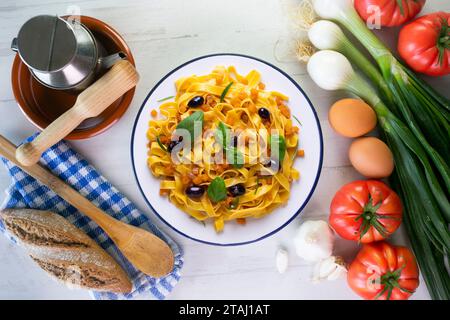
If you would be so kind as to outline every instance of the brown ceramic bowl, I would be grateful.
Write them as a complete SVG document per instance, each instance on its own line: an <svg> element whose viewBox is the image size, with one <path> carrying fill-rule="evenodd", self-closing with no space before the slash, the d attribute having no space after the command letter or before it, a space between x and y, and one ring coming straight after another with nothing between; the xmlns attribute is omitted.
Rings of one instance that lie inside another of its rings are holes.
<svg viewBox="0 0 450 320"><path fill-rule="evenodd" d="M19 106L29 121L42 130L62 114L73 106L79 93L63 90L57 90L46 87L34 79L26 65L21 60L18 53L14 60L12 70L12 86L14 95ZM101 114L97 117L85 120L81 125L65 138L73 140L90 138L103 132L117 122L125 112L129 106L134 95L135 89L133 88L127 92L110 106ZM107 54L111 54L121 51L127 55L127 58L134 66L135 64L131 51L123 39L115 30L105 23L92 17L81 16L81 21L92 33L105 49Z"/></svg>

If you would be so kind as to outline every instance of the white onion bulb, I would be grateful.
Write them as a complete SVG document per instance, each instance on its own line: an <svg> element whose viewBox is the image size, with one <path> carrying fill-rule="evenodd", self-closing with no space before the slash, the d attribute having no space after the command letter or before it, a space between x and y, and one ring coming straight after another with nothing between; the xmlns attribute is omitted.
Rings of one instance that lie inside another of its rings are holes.
<svg viewBox="0 0 450 320"><path fill-rule="evenodd" d="M329 91L335 90L346 89L346 87L355 75L353 68L347 58L343 55L335 51L329 50L321 50L323 51L316 52L310 59L307 65L307 71L315 83L322 88Z"/></svg>
<svg viewBox="0 0 450 320"><path fill-rule="evenodd" d="M346 40L345 36L342 30L336 23L326 20L319 20L311 25L310 29L308 31L308 35L309 39L313 45L317 48L321 50L338 50L340 45Z"/></svg>
<svg viewBox="0 0 450 320"><path fill-rule="evenodd" d="M343 13L350 9L353 9L353 0L313 0L313 6L316 13L321 17L327 19L339 19Z"/></svg>

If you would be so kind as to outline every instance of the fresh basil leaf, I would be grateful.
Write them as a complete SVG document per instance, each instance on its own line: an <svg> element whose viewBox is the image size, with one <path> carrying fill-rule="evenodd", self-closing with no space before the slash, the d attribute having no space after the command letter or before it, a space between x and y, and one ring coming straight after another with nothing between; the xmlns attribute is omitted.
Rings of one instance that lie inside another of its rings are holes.
<svg viewBox="0 0 450 320"><path fill-rule="evenodd" d="M160 147L160 148L166 152L168 152L167 147L163 144L162 143L160 139L160 138L159 134L156 139L158 144Z"/></svg>
<svg viewBox="0 0 450 320"><path fill-rule="evenodd" d="M195 134L201 134L202 132L204 117L204 113L201 111L196 111L189 116L183 120L177 125L176 129L182 129L186 130L190 133L191 139L191 143L193 144L196 138ZM198 130L194 130L199 126L201 126Z"/></svg>
<svg viewBox="0 0 450 320"><path fill-rule="evenodd" d="M225 88L222 93L220 98L220 102L224 102L224 100L230 88L233 84L233 82L230 82Z"/></svg>
<svg viewBox="0 0 450 320"><path fill-rule="evenodd" d="M231 164L234 168L242 168L244 164L244 157L242 153L235 147L231 145L231 133L229 128L222 122L220 122L217 129L215 133L216 141L221 145L223 149L226 154L227 162Z"/></svg>
<svg viewBox="0 0 450 320"><path fill-rule="evenodd" d="M216 133L215 135L218 142L224 148L225 148L230 145L231 137L230 129L222 122L220 122L216 131Z"/></svg>
<svg viewBox="0 0 450 320"><path fill-rule="evenodd" d="M220 177L216 177L210 184L207 189L207 193L209 197L213 202L217 202L225 200L227 196L227 191L224 179Z"/></svg>
<svg viewBox="0 0 450 320"><path fill-rule="evenodd" d="M274 134L272 135L271 135L269 143L272 150L273 150L278 147L279 152L278 153L278 158L281 164L283 162L286 152L286 143L284 137L278 134Z"/></svg>
<svg viewBox="0 0 450 320"><path fill-rule="evenodd" d="M244 165L244 157L242 153L235 147L229 147L231 148L227 148L227 160L233 167L238 169L243 167Z"/></svg>

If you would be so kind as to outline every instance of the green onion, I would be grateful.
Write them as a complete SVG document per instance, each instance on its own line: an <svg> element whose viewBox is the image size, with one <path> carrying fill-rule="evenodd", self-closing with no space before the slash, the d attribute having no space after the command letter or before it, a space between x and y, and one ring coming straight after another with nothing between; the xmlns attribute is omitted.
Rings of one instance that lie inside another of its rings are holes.
<svg viewBox="0 0 450 320"><path fill-rule="evenodd" d="M450 159L450 124L448 120L448 113L450 109L450 101L439 94L429 86L420 81L416 75L400 63L389 50L367 27L354 8L351 0L313 0L314 10L323 18L337 21L347 28L363 45L369 52L377 63L386 83L393 94L396 106L388 105L398 109L405 122L419 139L429 154L433 154L432 149L438 150L443 159ZM442 166L442 161L432 156L434 162L438 162L436 166ZM446 169L448 175L448 165Z"/></svg>
<svg viewBox="0 0 450 320"><path fill-rule="evenodd" d="M255 190L254 193L256 196L258 189L259 191L260 185L261 187L259 176L257 179L257 185Z"/></svg>
<svg viewBox="0 0 450 320"><path fill-rule="evenodd" d="M302 124L298 118L294 115L292 115L293 117L297 122L301 127L302 125Z"/></svg>
<svg viewBox="0 0 450 320"><path fill-rule="evenodd" d="M206 226L206 225L205 221L201 220L197 220L195 217L191 216L189 216L189 218L194 220L195 221L201 223L205 228Z"/></svg>
<svg viewBox="0 0 450 320"><path fill-rule="evenodd" d="M321 50L333 50L341 53L349 59L377 86L378 90L390 107L395 105L392 93L378 70L353 44L347 37L339 26L334 22L326 20L319 20L312 24L308 32L309 39L315 47Z"/></svg>
<svg viewBox="0 0 450 320"><path fill-rule="evenodd" d="M159 134L156 139L157 142L161 149L165 151L165 152L169 152L168 151L165 145L163 144L162 143L160 139L160 138Z"/></svg>
<svg viewBox="0 0 450 320"><path fill-rule="evenodd" d="M438 110L435 108L418 93L416 88L405 88L391 84L387 85L380 73L364 55L359 51L355 47L344 34L340 27L331 21L321 20L313 24L308 32L309 38L314 45L320 49L331 49L340 52L347 57L353 62L376 84L383 99L397 116L405 115L405 123L408 123L410 128L429 155L432 162L436 167L442 177L443 185L450 191L450 169L447 163L445 151L441 154L436 151L442 149L436 149L430 144L416 121L414 121L414 117L408 107L408 103L401 100L396 101L392 92L398 97L399 91L407 96L416 93L417 97L412 96L408 99L417 99L421 100L431 108L434 112L429 118L440 118L442 123L446 121ZM435 122L429 124L430 128L440 125ZM446 206L446 201L440 201L442 206ZM443 197L441 193L438 197ZM391 90L392 86L396 87Z"/></svg>
<svg viewBox="0 0 450 320"><path fill-rule="evenodd" d="M230 204L229 209L236 209L238 207L239 201L239 197L235 197L237 198L234 198Z"/></svg>
<svg viewBox="0 0 450 320"><path fill-rule="evenodd" d="M297 138L297 142L295 147L295 151L292 155L291 161L294 162L295 158L297 157L297 153L299 149L299 141ZM297 121L300 126L302 126L302 124L298 118L294 115L292 115L295 120Z"/></svg>
<svg viewBox="0 0 450 320"><path fill-rule="evenodd" d="M163 102L171 99L175 97L176 96L170 96L157 100L157 102Z"/></svg>
<svg viewBox="0 0 450 320"><path fill-rule="evenodd" d="M254 194L257 194L257 192L261 186L262 185L260 181L262 180L260 179L269 179L273 177L271 176L257 176L256 184L257 186L255 190Z"/></svg>
<svg viewBox="0 0 450 320"><path fill-rule="evenodd" d="M224 100L230 88L233 84L233 82L230 82L225 88L222 93L220 98L220 102L224 102Z"/></svg>

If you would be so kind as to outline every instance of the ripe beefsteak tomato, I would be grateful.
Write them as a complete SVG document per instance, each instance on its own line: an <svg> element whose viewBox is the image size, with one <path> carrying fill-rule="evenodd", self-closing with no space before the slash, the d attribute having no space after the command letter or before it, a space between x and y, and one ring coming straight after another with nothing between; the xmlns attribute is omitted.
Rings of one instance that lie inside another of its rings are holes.
<svg viewBox="0 0 450 320"><path fill-rule="evenodd" d="M439 12L423 16L402 28L400 33L398 43L398 50L400 55L411 68L416 71L422 73L432 76L442 76L450 73L450 13L443 12Z"/></svg>
<svg viewBox="0 0 450 320"><path fill-rule="evenodd" d="M358 13L363 19L365 21L372 18L373 15L378 12L372 8L379 8L381 26L398 26L414 18L421 10L425 4L425 0L356 0L353 2Z"/></svg>
<svg viewBox="0 0 450 320"><path fill-rule="evenodd" d="M350 265L348 270L347 279L349 285L353 291L363 298L373 300L377 299L384 300L406 300L414 293L419 284L419 270L414 256L408 248L399 246L394 246L383 241L364 245L354 260Z"/></svg>
<svg viewBox="0 0 450 320"><path fill-rule="evenodd" d="M359 181L355 181L344 186L336 193L331 203L330 210L329 222L331 226L342 238L350 240L359 241L363 243L368 243L385 239L397 229L401 225L403 211L401 201L397 194L385 184L376 180Z"/></svg>

